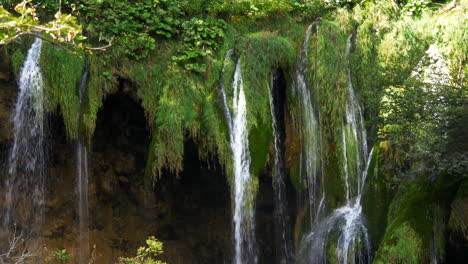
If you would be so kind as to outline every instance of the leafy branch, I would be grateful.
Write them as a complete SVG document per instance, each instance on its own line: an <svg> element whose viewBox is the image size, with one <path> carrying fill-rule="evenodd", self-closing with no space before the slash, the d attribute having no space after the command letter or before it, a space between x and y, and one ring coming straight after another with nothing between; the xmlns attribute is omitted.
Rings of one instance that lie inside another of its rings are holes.
<svg viewBox="0 0 468 264"><path fill-rule="evenodd" d="M0 6L0 45L7 45L18 41L19 38L26 35L37 37L49 42L55 45L60 46L70 52L75 53L67 48L63 44L68 44L75 48L92 51L93 50L104 50L112 45L113 37L109 40L107 45L100 47L89 47L81 42L87 38L82 35L82 26L77 23L77 18L70 14L62 14L60 11L56 13L53 20L45 24L41 24L37 14L36 9L31 0L25 0L18 4L14 9L20 16L15 16L8 11L2 6Z"/></svg>

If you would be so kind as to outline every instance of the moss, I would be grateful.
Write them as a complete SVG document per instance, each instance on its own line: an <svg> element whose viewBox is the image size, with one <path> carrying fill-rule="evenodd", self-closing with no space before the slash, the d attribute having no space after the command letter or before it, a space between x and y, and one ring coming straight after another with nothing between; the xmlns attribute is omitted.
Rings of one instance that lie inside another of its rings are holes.
<svg viewBox="0 0 468 264"><path fill-rule="evenodd" d="M249 145L252 162L251 167L251 172L255 177L259 175L260 171L265 168L269 151L273 136L272 132L270 104L271 74L272 69L280 67L286 69L290 67L294 60L295 49L291 42L284 38L270 32L261 32L246 36L243 40L238 51L242 59L242 71L248 111L247 116L249 132Z"/></svg>
<svg viewBox="0 0 468 264"><path fill-rule="evenodd" d="M268 160L268 156L270 148L270 143L272 143L272 132L271 121L268 123L263 123L258 125L249 131L249 140L251 160L251 166L250 170L252 175L256 177L259 176L260 172L265 169Z"/></svg>
<svg viewBox="0 0 468 264"><path fill-rule="evenodd" d="M111 66L109 65L108 58L102 55L95 54L87 57L89 76L86 96L82 111L81 128L83 129L82 133L90 144L96 125L97 115L103 103L105 96L115 91L118 87L115 76L112 73Z"/></svg>
<svg viewBox="0 0 468 264"><path fill-rule="evenodd" d="M308 79L310 88L316 105L320 114L320 120L324 141L324 152L325 158L330 158L338 153L334 153L334 142L341 142L341 125L343 120L347 93L346 68L345 49L346 51L346 37L335 23L327 21L322 21L317 28L317 32L311 37L308 48L309 52L308 65Z"/></svg>
<svg viewBox="0 0 468 264"><path fill-rule="evenodd" d="M353 49L350 60L353 86L360 102L361 102L366 110L365 113L366 127L368 131L371 131L373 125L375 125L378 121L378 115L380 107L380 103L383 92L382 86L384 84L381 70L378 59L377 45L379 44L380 40L375 32L374 25L371 21L366 20L357 28L354 40ZM373 134L371 134L369 140L374 141Z"/></svg>
<svg viewBox="0 0 468 264"><path fill-rule="evenodd" d="M336 155L333 155L328 159L324 165L323 178L325 192L327 200L326 199L327 204L326 208L334 209L339 207L345 203L346 199L346 192L345 183L343 180L343 174L342 167L341 158ZM343 153L339 150L337 150L338 153Z"/></svg>
<svg viewBox="0 0 468 264"><path fill-rule="evenodd" d="M345 136L346 150L346 157L349 179L350 196L353 197L357 196L358 191L357 189L358 185L358 181L359 181L361 177L361 173L358 162L357 156L359 151L358 147L358 143L354 135L354 132L351 126L349 124L344 126L345 131L344 136ZM345 181L345 173L343 173L343 181ZM363 158L359 157L361 160Z"/></svg>
<svg viewBox="0 0 468 264"><path fill-rule="evenodd" d="M246 36L242 41L237 52L242 59L242 69L248 112L248 120L250 129L258 123L262 122L271 124L271 116L269 99L270 95L271 77L271 72L273 68L279 68L288 69L293 63L296 53L293 45L288 39L281 37L274 33L270 32L261 32Z"/></svg>
<svg viewBox="0 0 468 264"><path fill-rule="evenodd" d="M378 248L385 232L385 228L381 228L387 225L387 215L393 192L390 184L387 180L384 174L383 159L380 144L378 143L374 146L373 159L370 161L368 173L362 200L363 212L367 219L367 227L374 246Z"/></svg>
<svg viewBox="0 0 468 264"><path fill-rule="evenodd" d="M412 228L410 224L407 223L403 223L395 229L392 233L387 240L385 240L381 248L380 248L377 256L373 263L379 264L388 263L415 264L419 263L423 263L423 253L424 249L422 240L419 234Z"/></svg>
<svg viewBox="0 0 468 264"><path fill-rule="evenodd" d="M11 63L14 75L18 78L22 67L25 59L25 56L21 49L16 49L12 55L11 58Z"/></svg>
<svg viewBox="0 0 468 264"><path fill-rule="evenodd" d="M66 50L57 48L44 41L43 45L40 63L45 85L46 109L53 112L60 109L65 125L68 137L74 139L78 137L78 127L80 106L79 103L79 87L84 65L84 59L78 56L69 54Z"/></svg>
<svg viewBox="0 0 468 264"><path fill-rule="evenodd" d="M153 129L153 139L150 148L150 155L147 166L146 174L156 180L164 167L177 175L183 168L184 139L188 136L192 137L197 143L201 159L209 159L213 154L217 156L219 161L227 168L232 168L231 163L227 127L224 115L221 109L217 107L218 79L214 76L220 76L225 54L219 54L209 64L207 76L201 76L188 71L170 62L169 56L177 49L172 47L165 55L156 55L155 60L140 65L136 64L131 65L132 70L127 70L129 79L138 85L138 91L137 95L141 100L148 117L148 121ZM141 75L141 70L149 66L150 70ZM227 50L226 46L223 50Z"/></svg>
<svg viewBox="0 0 468 264"><path fill-rule="evenodd" d="M453 198L454 189L456 185L451 179L450 175L446 173L440 173L435 183L428 180L427 175L421 174L417 179L407 182L402 182L390 206L387 221L388 222L382 242L376 254L375 263L386 263L394 259L401 262L391 262L394 263L422 263L428 262L431 255L434 251L438 252L439 257L443 257L444 247L441 243L444 239L444 227L446 224L445 214L447 201L451 201ZM411 241L406 241L406 235L400 230L406 230L411 233ZM400 245L408 244L412 242L412 247L404 248ZM409 258L405 262L399 258ZM416 257L416 259L410 258L410 255ZM418 262L411 262L414 260Z"/></svg>

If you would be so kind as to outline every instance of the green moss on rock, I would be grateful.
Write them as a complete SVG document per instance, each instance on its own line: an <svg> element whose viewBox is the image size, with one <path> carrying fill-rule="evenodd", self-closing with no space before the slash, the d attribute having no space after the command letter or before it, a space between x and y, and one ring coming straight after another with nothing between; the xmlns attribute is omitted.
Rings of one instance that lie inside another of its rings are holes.
<svg viewBox="0 0 468 264"><path fill-rule="evenodd" d="M424 251L423 242L420 236L420 234L415 231L410 224L404 222L393 230L393 231L383 243L379 250L378 254L373 263L378 264L392 263L399 264L415 264L422 263Z"/></svg>
<svg viewBox="0 0 468 264"><path fill-rule="evenodd" d="M383 237L386 228L381 228L387 224L387 214L393 194L390 183L384 175L383 158L380 145L378 142L374 147L373 157L369 165L368 174L364 189L362 201L363 212L367 219L367 226L372 242L375 247L378 247Z"/></svg>
<svg viewBox="0 0 468 264"><path fill-rule="evenodd" d="M76 55L69 54L66 50L54 47L51 43L44 42L43 45L40 63L45 85L46 109L51 112L60 109L65 125L68 137L74 139L78 137L78 129L80 105L79 104L79 88L81 77L83 73L84 59Z"/></svg>

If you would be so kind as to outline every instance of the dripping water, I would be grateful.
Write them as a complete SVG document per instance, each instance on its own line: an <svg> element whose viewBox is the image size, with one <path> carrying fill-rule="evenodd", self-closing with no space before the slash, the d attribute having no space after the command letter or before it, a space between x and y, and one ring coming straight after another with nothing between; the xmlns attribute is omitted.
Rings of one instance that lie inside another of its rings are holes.
<svg viewBox="0 0 468 264"><path fill-rule="evenodd" d="M88 154L87 147L81 140L77 140L75 148L76 150L76 170L77 175L76 180L77 182L76 187L76 191L78 206L78 226L79 238L77 259L78 263L85 263L89 248L89 234L88 226L89 222L88 189ZM79 89L80 108L79 115L78 124L81 124L83 98L86 92L88 73L86 70L82 76Z"/></svg>
<svg viewBox="0 0 468 264"><path fill-rule="evenodd" d="M4 216L2 230L6 232L19 229L23 236L38 235L43 222L44 212L44 181L46 162L45 122L44 111L43 78L39 64L41 53L42 41L37 38L29 50L19 77L19 94L17 99L13 118L14 130L14 138L12 147L9 154L8 175L6 182L5 205L7 209Z"/></svg>
<svg viewBox="0 0 468 264"><path fill-rule="evenodd" d="M254 198L251 174L250 173L250 165L251 161L250 157L247 124L246 113L247 115L246 105L241 68L241 58L237 63L232 86L234 90L232 104L233 109L232 113L228 106L227 101L226 94L222 86L223 101L227 120L228 120L230 133L230 145L232 150L234 171L233 188L234 213L233 214L234 234L235 254L233 263L238 264L242 264L257 263L257 259L255 237L254 212Z"/></svg>
<svg viewBox="0 0 468 264"><path fill-rule="evenodd" d="M298 256L299 263L327 263L327 249L330 242L337 246L335 253L339 263L371 263L370 246L370 242L362 213L361 200L362 194L367 176L370 163L372 159L373 151L367 156L367 136L365 130L362 110L355 96L351 78L350 61L351 37L348 40L346 54L348 65L348 96L346 108L346 124L342 124L343 163L346 191L346 205L333 211L330 216L322 220L313 229L306 238L299 251ZM351 161L348 152L348 145L355 144L357 149L355 157L351 157ZM350 171L350 162L354 162L356 171ZM355 182L352 178L356 178Z"/></svg>
<svg viewBox="0 0 468 264"><path fill-rule="evenodd" d="M348 97L346 107L346 122L351 130L354 140L356 144L360 143L357 148L355 160L356 160L356 168L355 175L359 175L360 172L363 171L363 167L367 160L368 147L367 146L367 137L362 109L356 98L352 82L350 55L352 46L352 35L350 35L347 40L346 57L347 61ZM357 189L361 189L363 183L358 176L357 179Z"/></svg>
<svg viewBox="0 0 468 264"><path fill-rule="evenodd" d="M321 184L321 133L316 111L314 108L311 92L307 82L306 73L308 53L308 44L313 29L318 27L318 23L314 23L308 27L303 44L300 59L296 69L296 90L298 95L301 112L302 122L302 128L301 132L303 145L300 160L300 169L301 177L307 181L308 196L311 218L313 220L317 218L323 208L324 194ZM315 222L311 221L312 225Z"/></svg>

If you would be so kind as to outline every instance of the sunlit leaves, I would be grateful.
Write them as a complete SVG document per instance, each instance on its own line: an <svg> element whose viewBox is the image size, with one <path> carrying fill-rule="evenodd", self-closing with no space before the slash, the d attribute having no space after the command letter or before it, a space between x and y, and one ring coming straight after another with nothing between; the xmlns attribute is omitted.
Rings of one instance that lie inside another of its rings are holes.
<svg viewBox="0 0 468 264"><path fill-rule="evenodd" d="M55 43L66 43L75 44L75 40L82 40L86 38L81 35L82 31L82 27L77 22L77 18L69 14L63 14L58 11L55 15L55 19L45 24L41 24L37 15L35 6L33 5L31 0L26 0L17 5L14 10L19 14L17 15L13 15L4 8L0 6L0 45L9 44L18 38L23 35L34 35Z"/></svg>

